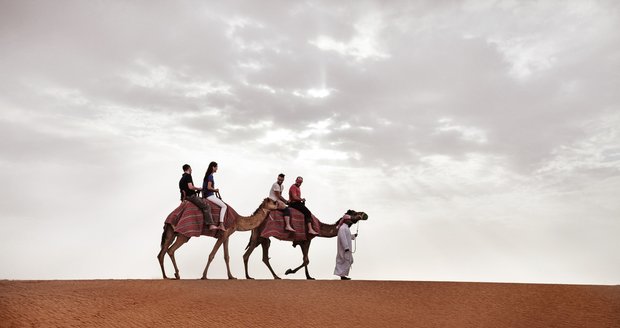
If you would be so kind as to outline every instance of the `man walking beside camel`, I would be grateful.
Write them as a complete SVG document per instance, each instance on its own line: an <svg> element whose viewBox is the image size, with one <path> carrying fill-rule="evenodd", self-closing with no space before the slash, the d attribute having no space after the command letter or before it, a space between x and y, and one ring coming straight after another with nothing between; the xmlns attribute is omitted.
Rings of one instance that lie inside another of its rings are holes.
<svg viewBox="0 0 620 328"><path fill-rule="evenodd" d="M335 270L334 271L334 275L340 276L341 280L352 280L348 277L350 269L353 262L352 249L352 242L357 236L357 234L351 235L350 226L358 221L352 219L349 214L345 214L342 219L342 222L338 230L337 239L337 253Z"/></svg>

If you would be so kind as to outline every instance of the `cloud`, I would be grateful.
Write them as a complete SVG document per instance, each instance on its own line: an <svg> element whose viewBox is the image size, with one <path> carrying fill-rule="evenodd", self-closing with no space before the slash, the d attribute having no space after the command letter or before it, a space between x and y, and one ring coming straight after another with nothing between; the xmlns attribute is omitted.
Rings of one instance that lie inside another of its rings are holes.
<svg viewBox="0 0 620 328"><path fill-rule="evenodd" d="M385 53L380 47L378 38L381 33L383 22L381 17L375 14L369 14L360 18L358 22L353 25L356 32L352 39L346 42L334 40L331 36L319 35L316 40L310 40L309 43L322 50L329 51L333 51L344 56L349 56L358 61L369 59L379 60L389 58L389 54Z"/></svg>
<svg viewBox="0 0 620 328"><path fill-rule="evenodd" d="M355 153L342 165L374 165L382 162L414 165L427 156L464 156L475 153L502 156L511 161L514 169L526 173L540 169L559 147L578 142L586 134L575 122L603 113L618 100L608 87L619 81L612 75L598 70L594 76L582 73L586 61L598 63L596 49L607 49L617 40L614 21L605 14L605 4L567 3L563 5L501 2L466 2L462 6L394 4L380 7L369 1L351 12L338 5L329 10L315 3L289 6L277 11L236 4L229 6L184 2L177 7L158 3L145 12L139 4L78 5L70 12L54 7L39 7L27 2L21 6L9 6L22 20L9 19L2 38L14 46L2 56L8 73L0 82L7 92L4 100L28 111L40 113L43 99L51 100L57 111L87 119L96 111L107 113L138 112L144 118L168 115L175 129L218 129L214 138L239 144L256 140L278 140L273 131L292 131L327 120L351 128L313 137L314 146L335 153ZM307 138L295 139L290 133L279 135L294 149L302 148ZM269 129L250 128L240 131L237 126L252 126L262 122L273 122ZM42 19L38 14L44 10L51 13ZM79 112L67 109L81 107L90 109ZM576 94L589 95L588 103ZM45 28L51 24L58 27L51 32ZM577 28L564 22L576 21ZM162 21L162 11L170 14Z"/></svg>

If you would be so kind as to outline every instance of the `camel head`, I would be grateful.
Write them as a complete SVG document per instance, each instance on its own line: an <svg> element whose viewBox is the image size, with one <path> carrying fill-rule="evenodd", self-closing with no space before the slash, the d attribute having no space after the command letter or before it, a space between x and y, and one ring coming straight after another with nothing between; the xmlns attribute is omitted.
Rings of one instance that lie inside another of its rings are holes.
<svg viewBox="0 0 620 328"><path fill-rule="evenodd" d="M353 210L349 210L345 213L349 215L350 215L353 222L353 223L357 223L359 221L366 220L368 219L368 215L364 212L358 212Z"/></svg>
<svg viewBox="0 0 620 328"><path fill-rule="evenodd" d="M287 206L282 202L278 202L273 200L269 198L265 198L260 206L260 208L262 208L268 210L284 209Z"/></svg>

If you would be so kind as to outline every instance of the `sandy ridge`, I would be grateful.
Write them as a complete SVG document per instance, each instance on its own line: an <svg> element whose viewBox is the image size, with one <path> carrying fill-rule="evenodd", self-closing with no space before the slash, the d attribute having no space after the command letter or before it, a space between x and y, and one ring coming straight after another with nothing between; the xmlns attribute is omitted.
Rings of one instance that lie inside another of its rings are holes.
<svg viewBox="0 0 620 328"><path fill-rule="evenodd" d="M148 327L171 326L270 327L322 327L329 326L352 327L566 327L620 327L620 286L556 285L382 281L378 281L220 280L183 280L177 281L155 280L74 280L70 281L0 281L0 327Z"/></svg>

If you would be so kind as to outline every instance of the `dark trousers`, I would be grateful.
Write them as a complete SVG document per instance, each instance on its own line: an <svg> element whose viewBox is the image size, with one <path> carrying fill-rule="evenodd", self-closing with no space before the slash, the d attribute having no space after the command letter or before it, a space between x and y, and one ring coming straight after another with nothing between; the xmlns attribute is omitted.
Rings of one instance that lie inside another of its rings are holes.
<svg viewBox="0 0 620 328"><path fill-rule="evenodd" d="M292 202L294 203L289 203L289 207L291 207L298 210L303 213L305 222L306 224L310 222L311 222L312 219L310 210L306 207L304 203L300 202Z"/></svg>
<svg viewBox="0 0 620 328"><path fill-rule="evenodd" d="M207 200L205 198L204 200L199 198L196 194L186 197L187 198L185 199L191 202L195 205L203 212L204 220L206 225L210 225L214 224L213 221L211 214L211 210Z"/></svg>
<svg viewBox="0 0 620 328"><path fill-rule="evenodd" d="M290 210L288 206L283 209L277 210L283 213L283 216L288 217L292 216L290 214Z"/></svg>

